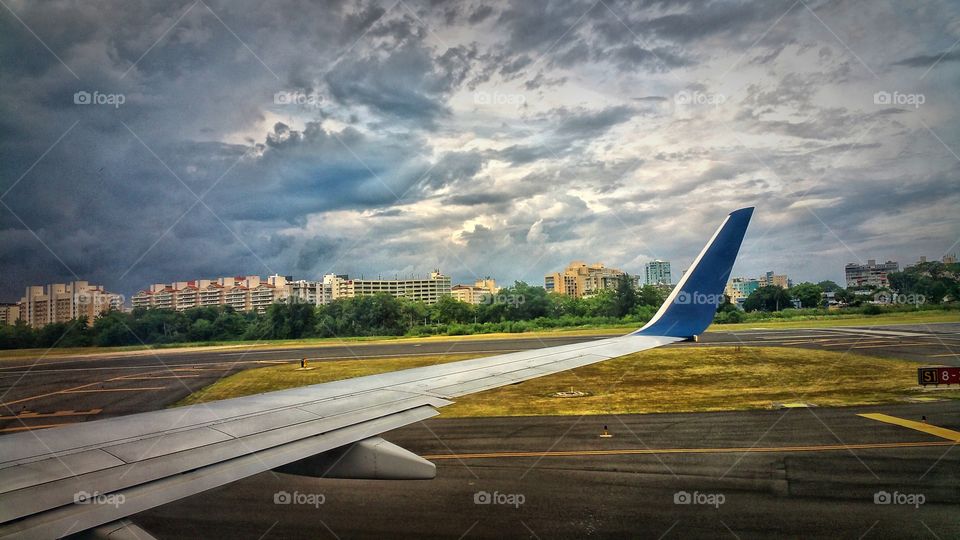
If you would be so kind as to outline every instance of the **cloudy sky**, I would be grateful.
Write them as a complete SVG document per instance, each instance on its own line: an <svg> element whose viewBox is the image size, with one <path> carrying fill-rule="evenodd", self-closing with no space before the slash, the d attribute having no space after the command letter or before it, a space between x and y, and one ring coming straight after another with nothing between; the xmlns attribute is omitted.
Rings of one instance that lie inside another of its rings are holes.
<svg viewBox="0 0 960 540"><path fill-rule="evenodd" d="M367 276L425 274L437 266L460 282L484 276L542 284L543 274L576 259L599 261L637 274L652 257L671 260L678 275L727 212L745 205L758 207L734 274L785 272L796 280L842 279L843 263L871 259L908 261L960 251L960 122L960 5L956 2L760 0L754 2L576 1L455 2L404 0L349 2L187 0L158 2L1 0L0 37L0 300L16 300L26 285L83 278L128 295L150 283L239 274L281 274L313 279L331 271Z"/></svg>

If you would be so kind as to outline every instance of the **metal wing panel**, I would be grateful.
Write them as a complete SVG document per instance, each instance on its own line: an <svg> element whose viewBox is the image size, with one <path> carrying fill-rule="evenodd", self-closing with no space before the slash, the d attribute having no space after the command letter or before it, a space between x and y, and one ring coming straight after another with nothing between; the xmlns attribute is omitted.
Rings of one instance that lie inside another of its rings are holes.
<svg viewBox="0 0 960 540"><path fill-rule="evenodd" d="M263 429L258 433L217 443L192 448L160 456L69 476L9 492L0 497L0 523L19 518L54 507L73 503L73 494L82 491L108 493L206 466L348 427L352 425L394 415L422 406L443 407L451 402L427 396L414 396L398 392L380 391L393 399L379 398L380 404L373 406L355 398L353 408L349 410L342 408L340 413L322 418L312 415L314 420L282 428ZM44 463L50 467L57 462L58 458L51 458Z"/></svg>
<svg viewBox="0 0 960 540"><path fill-rule="evenodd" d="M117 506L106 504L71 504L33 515L28 518L0 527L0 535L13 539L56 538L111 522L133 514L250 476L406 425L435 416L438 412L430 406L422 406L388 416L356 424L325 434L301 440L264 451L252 453L177 475L166 477L114 493L123 496L123 503Z"/></svg>
<svg viewBox="0 0 960 540"><path fill-rule="evenodd" d="M40 461L0 470L0 494L11 492L19 489L66 478L70 478L111 467L120 466L124 464L120 459L104 451L98 449L73 454L59 458Z"/></svg>

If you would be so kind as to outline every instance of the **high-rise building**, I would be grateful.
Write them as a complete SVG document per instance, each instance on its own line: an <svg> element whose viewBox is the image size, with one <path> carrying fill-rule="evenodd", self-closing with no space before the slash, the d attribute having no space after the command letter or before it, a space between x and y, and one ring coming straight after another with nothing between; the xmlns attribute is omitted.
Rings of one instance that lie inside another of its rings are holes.
<svg viewBox="0 0 960 540"><path fill-rule="evenodd" d="M772 271L769 271L759 278L760 287L767 286L777 286L781 288L787 289L792 286L792 280L789 279L787 275L780 275L776 274Z"/></svg>
<svg viewBox="0 0 960 540"><path fill-rule="evenodd" d="M123 309L123 297L117 294L109 293L101 285L91 285L86 281L75 281L69 283L27 287L25 295L19 302L19 319L23 319L30 327L39 328L49 323L65 322L85 316L89 324L102 313L112 309Z"/></svg>
<svg viewBox="0 0 960 540"><path fill-rule="evenodd" d="M881 288L890 286L886 275L892 272L899 272L899 264L894 261L889 261L879 264L872 259L865 264L848 263L845 267L846 287L854 287L871 286Z"/></svg>
<svg viewBox="0 0 960 540"><path fill-rule="evenodd" d="M238 311L255 311L263 314L269 305L287 297L290 293L286 277L275 275L263 280L258 276L246 276L224 277L217 279L203 279L176 282L168 284L154 284L133 296L131 300L134 308L186 310L197 307L227 305Z"/></svg>
<svg viewBox="0 0 960 540"><path fill-rule="evenodd" d="M473 286L462 284L455 285L451 289L451 293L453 297L460 301L472 304L480 304L489 301L488 299L495 295L499 290L494 279L488 277L476 280Z"/></svg>
<svg viewBox="0 0 960 540"><path fill-rule="evenodd" d="M0 303L0 325L14 325L20 318L20 308L19 304L11 303Z"/></svg>
<svg viewBox="0 0 960 540"><path fill-rule="evenodd" d="M451 295L451 278L436 270L430 273L429 278L390 279L358 279L345 276L330 276L331 295L332 299L374 295L380 293L385 293L400 298L432 304L437 302L441 296Z"/></svg>
<svg viewBox="0 0 960 540"><path fill-rule="evenodd" d="M672 284L671 266L669 261L655 260L644 264L645 279L644 282L647 285L659 286Z"/></svg>
<svg viewBox="0 0 960 540"><path fill-rule="evenodd" d="M544 279L544 286L547 291L572 296L579 298L593 295L604 289L615 288L619 279L626 274L622 271L617 269L605 267L602 263L587 264L581 261L573 261L561 272L547 274Z"/></svg>

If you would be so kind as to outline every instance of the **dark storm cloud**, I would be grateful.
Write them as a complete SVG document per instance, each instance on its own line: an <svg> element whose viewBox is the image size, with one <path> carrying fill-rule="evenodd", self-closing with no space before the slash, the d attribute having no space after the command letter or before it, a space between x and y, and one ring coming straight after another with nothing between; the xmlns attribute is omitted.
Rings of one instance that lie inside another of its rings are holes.
<svg viewBox="0 0 960 540"><path fill-rule="evenodd" d="M955 62L960 61L960 49L952 49L944 52L926 55L919 55L902 59L896 62L895 65L914 67L929 68L937 63L946 62Z"/></svg>
<svg viewBox="0 0 960 540"><path fill-rule="evenodd" d="M826 268L851 256L847 251L889 250L891 256L937 255L958 236L955 159L918 119L950 147L957 140L956 97L937 82L956 79L958 58L950 9L807 2L836 36L801 6L789 0L716 2L617 1L389 2L228 1L141 3L106 1L77 3L7 2L30 29L0 9L0 193L14 214L0 207L0 294L11 300L27 284L72 279L71 272L128 294L151 282L207 276L277 272L315 279L322 271L410 274L438 264L458 278L490 274L506 282L522 277L538 284L544 272L578 258L636 267L648 256L675 257L680 268L720 217L736 205L760 203L756 227L771 228L758 245L746 244L753 270L828 272L808 265L822 249ZM871 102L877 90L925 93L927 105L919 109ZM74 92L123 93L127 102L119 108L74 105ZM723 107L676 107L678 91L727 94ZM523 107L479 107L472 92L524 96ZM275 103L275 93L293 91L317 97L314 106ZM884 237L883 219L913 221ZM934 66L931 76L919 81L917 69ZM776 258L790 244L793 259ZM883 75L878 82L861 61Z"/></svg>

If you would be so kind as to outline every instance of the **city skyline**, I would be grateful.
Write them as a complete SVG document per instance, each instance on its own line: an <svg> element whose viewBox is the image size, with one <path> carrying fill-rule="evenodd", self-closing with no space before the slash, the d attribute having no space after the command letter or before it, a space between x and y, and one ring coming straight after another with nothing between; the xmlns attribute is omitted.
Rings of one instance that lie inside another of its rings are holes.
<svg viewBox="0 0 960 540"><path fill-rule="evenodd" d="M404 275L397 274L391 275L382 272L356 275L352 276L344 273L329 272L321 276L298 276L290 274L273 274L262 280L265 284L274 278L280 278L289 283L300 281L321 282L328 277L333 276L347 280L401 280L424 279L432 273L441 273L437 268L432 272L415 272ZM226 279L234 278L241 281L252 277L259 280L261 276L226 272L227 277L196 277L188 279L178 279L171 281L155 281L136 289L130 294L110 289L129 301L139 293L156 289L161 289L179 284L196 286L199 282L221 282ZM889 260L885 262L897 264L899 269L904 269L915 264L929 262L956 262L957 255L947 254L939 261L922 256L907 264ZM767 270L755 274L732 272L727 285L737 279L743 278L762 281L765 275L769 278L774 272ZM450 279L452 286L470 286L469 282L479 282L488 281L494 284L497 278L492 278L488 275L474 279L460 279L447 275ZM644 270L636 273L625 272L640 285L644 284ZM790 285L806 282L818 283L826 280L795 279L791 276L789 280ZM849 279L845 275L843 279L836 280L830 279L842 287L850 286ZM652 263L665 263L668 269L672 262L655 259L643 264L644 268ZM602 262L595 263L616 273L621 271ZM19 298L8 300L0 299L0 304L15 304ZM31 282L18 290L28 289L38 286ZM572 260L570 265L583 264L581 260ZM538 283L527 283L533 286L544 286L542 281ZM562 274L562 272L547 273L548 277ZM786 273L782 275L785 284L790 274ZM870 259L863 264L873 264L876 260ZM676 279L672 279L671 284L675 284L683 272ZM851 263L847 263L844 267L846 271ZM484 285L484 287L495 287L495 285ZM748 277L754 275L758 278Z"/></svg>

